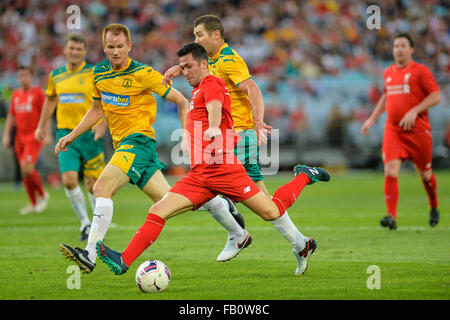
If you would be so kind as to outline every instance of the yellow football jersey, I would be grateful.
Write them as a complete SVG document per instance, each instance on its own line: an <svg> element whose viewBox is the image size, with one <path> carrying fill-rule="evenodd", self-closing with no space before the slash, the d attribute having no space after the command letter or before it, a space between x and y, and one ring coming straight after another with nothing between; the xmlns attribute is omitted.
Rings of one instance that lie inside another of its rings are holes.
<svg viewBox="0 0 450 320"><path fill-rule="evenodd" d="M75 70L69 70L68 66L64 66L55 70L49 75L48 86L45 92L47 96L57 96L58 101L56 115L58 129L74 129L88 111L92 106L93 85L91 75L93 65L83 62L81 66Z"/></svg>
<svg viewBox="0 0 450 320"><path fill-rule="evenodd" d="M154 123L157 111L156 101L152 93L153 92L162 97L166 97L172 86L166 87L162 84L163 77L161 73L146 65L129 58L127 65L123 68L119 70L112 70L109 60L105 60L95 66L92 74L94 86L94 90L93 99L101 101L102 107L106 117L115 149L125 137L134 133L141 133L152 138L155 138L155 132L151 125Z"/></svg>
<svg viewBox="0 0 450 320"><path fill-rule="evenodd" d="M234 122L234 129L245 130L254 128L253 113L248 96L248 95L239 89L238 86L241 82L251 78L247 65L235 50L234 50L225 43L214 56L209 59L209 71L214 75L219 77L225 81L228 90L231 98L231 111Z"/></svg>

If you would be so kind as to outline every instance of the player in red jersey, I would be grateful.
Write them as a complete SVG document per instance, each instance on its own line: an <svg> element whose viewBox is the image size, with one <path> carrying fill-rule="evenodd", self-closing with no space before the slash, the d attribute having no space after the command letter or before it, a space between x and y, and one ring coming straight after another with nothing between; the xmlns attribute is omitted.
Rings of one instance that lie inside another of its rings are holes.
<svg viewBox="0 0 450 320"><path fill-rule="evenodd" d="M416 167L424 186L429 199L430 211L429 224L433 227L438 224L440 218L438 207L437 184L435 176L432 171L432 141L431 128L428 117L428 109L440 103L441 99L439 89L432 74L427 67L412 60L414 43L409 34L402 33L394 37L393 49L394 63L386 69L384 74L385 90L370 117L366 120L361 129L363 135L367 135L369 129L380 115L386 110L387 117L382 147L385 177L384 191L387 210L387 216L380 221L381 225L390 229L396 229L397 204L399 198L398 175L403 161L410 159Z"/></svg>
<svg viewBox="0 0 450 320"><path fill-rule="evenodd" d="M25 188L31 204L19 210L21 214L26 214L42 212L47 206L49 195L45 191L43 187L40 175L35 168L43 142L38 142L34 137L34 131L38 124L45 96L44 92L41 88L32 86L33 78L33 70L29 67L21 67L18 70L17 75L20 88L14 91L12 95L3 138L2 143L5 148L9 148L12 129L15 124L16 128L14 147L19 162Z"/></svg>
<svg viewBox="0 0 450 320"><path fill-rule="evenodd" d="M295 201L305 186L317 181L329 181L330 175L322 168L312 168L300 165L294 168L295 176L292 181L280 187L274 194L272 199L258 188L254 181L248 176L244 167L234 154L234 148L237 136L233 129L233 121L231 115L231 100L224 81L216 76L209 74L207 52L200 44L190 43L183 46L177 53L180 58L180 64L183 74L193 88L186 124L187 132L183 138L185 145L190 146L191 169L187 175L175 184L163 198L151 207L145 223L135 234L125 251L120 253L105 246L101 241L97 242L97 254L116 274L123 274L144 250L157 239L165 224L166 220L189 210L195 210L220 193L236 202L241 202L265 220L270 221L280 218ZM315 240L308 238L301 250L294 252L298 264L295 274L300 275L304 273L307 267L309 257L317 247ZM296 241L295 237L302 236L289 219L282 233L288 240ZM251 244L251 238L248 234L243 241L237 244L240 249ZM290 239L286 234L294 235Z"/></svg>

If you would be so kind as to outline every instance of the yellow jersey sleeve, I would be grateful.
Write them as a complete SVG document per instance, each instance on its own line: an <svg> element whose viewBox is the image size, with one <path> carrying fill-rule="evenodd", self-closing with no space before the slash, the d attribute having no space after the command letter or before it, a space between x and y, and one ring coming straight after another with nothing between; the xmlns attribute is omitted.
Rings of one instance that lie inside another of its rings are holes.
<svg viewBox="0 0 450 320"><path fill-rule="evenodd" d="M222 69L222 72L226 74L234 84L238 87L240 83L246 80L251 78L248 68L246 64L240 56L236 55L232 56L223 57L220 68Z"/></svg>
<svg viewBox="0 0 450 320"><path fill-rule="evenodd" d="M169 92L171 88L171 86L166 87L162 85L163 75L159 72L151 67L147 67L144 71L143 74L144 76L142 80L144 88L151 91L164 98L166 97Z"/></svg>
<svg viewBox="0 0 450 320"><path fill-rule="evenodd" d="M94 80L95 76L94 69L92 69L91 78L91 80L94 85L93 84L93 89L92 96L93 100L101 100L101 94L99 90L95 84Z"/></svg>
<svg viewBox="0 0 450 320"><path fill-rule="evenodd" d="M56 96L56 90L53 81L52 75L51 72L48 78L48 83L47 88L45 92L46 95L50 97Z"/></svg>

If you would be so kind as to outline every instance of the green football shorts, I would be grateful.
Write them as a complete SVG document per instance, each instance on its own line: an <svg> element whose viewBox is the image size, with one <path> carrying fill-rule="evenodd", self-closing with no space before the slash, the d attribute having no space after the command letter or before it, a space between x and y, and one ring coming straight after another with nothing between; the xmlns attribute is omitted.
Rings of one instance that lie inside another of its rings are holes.
<svg viewBox="0 0 450 320"><path fill-rule="evenodd" d="M139 133L135 133L128 136L123 139L115 151L110 161L110 163L122 169L130 178L130 183L137 185L142 190L153 175L157 169L163 171L166 169L166 165L159 160L156 150L157 141L145 135Z"/></svg>
<svg viewBox="0 0 450 320"><path fill-rule="evenodd" d="M234 149L234 153L244 166L248 174L253 181L260 181L264 179L261 171L259 159L259 149L256 131L252 129L248 129L237 133L243 138L237 143Z"/></svg>
<svg viewBox="0 0 450 320"><path fill-rule="evenodd" d="M73 143L68 146L68 150L64 152L60 152L58 156L61 174L67 171L74 171L78 172L83 165L83 175L97 179L100 175L105 165L103 141L102 139L94 141L94 134L89 130L77 138ZM58 129L56 133L57 141L64 136L70 133L71 129Z"/></svg>

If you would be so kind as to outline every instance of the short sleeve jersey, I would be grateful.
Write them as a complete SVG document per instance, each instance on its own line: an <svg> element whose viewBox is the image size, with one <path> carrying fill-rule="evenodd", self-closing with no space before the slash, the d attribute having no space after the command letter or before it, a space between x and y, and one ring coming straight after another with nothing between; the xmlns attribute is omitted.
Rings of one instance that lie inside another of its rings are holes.
<svg viewBox="0 0 450 320"><path fill-rule="evenodd" d="M234 147L236 140L236 135L233 129L233 120L231 114L231 101L230 96L223 80L213 75L209 75L203 79L201 83L193 88L189 110L187 117L186 128L190 135L190 145L191 167L192 169L198 165L208 162L208 155L215 156L220 154L225 155L228 153L233 154ZM216 100L222 104L222 117L220 125L222 136L217 138L212 142L204 139L204 133L209 127L207 104ZM206 149L211 147L211 151Z"/></svg>
<svg viewBox="0 0 450 320"><path fill-rule="evenodd" d="M427 96L433 92L439 92L439 88L434 79L433 75L427 67L414 61L412 61L400 69L394 64L388 67L384 73L384 79L385 87L384 91L386 95L386 107L387 117L386 128L398 130L402 130L398 125L400 121L407 112L421 102ZM430 130L430 125L428 117L428 110L419 114L416 120L413 130Z"/></svg>
<svg viewBox="0 0 450 320"><path fill-rule="evenodd" d="M48 84L45 94L50 97L57 96L57 108L56 112L57 124L57 129L74 129L88 111L92 106L93 85L91 75L93 65L83 62L77 70L71 70L66 66L56 69L49 75Z"/></svg>
<svg viewBox="0 0 450 320"><path fill-rule="evenodd" d="M40 87L33 87L26 91L21 88L14 91L11 97L11 101L9 111L10 114L15 117L16 129L16 134L23 138L23 140L28 140L26 139L34 140L34 132L37 127L45 98L45 95L43 91Z"/></svg>
<svg viewBox="0 0 450 320"><path fill-rule="evenodd" d="M254 128L253 113L248 96L248 95L239 89L238 87L240 83L248 79L252 78L246 64L239 54L225 43L214 56L209 59L209 69L210 73L224 80L231 98L231 110L235 129L240 129L244 130Z"/></svg>
<svg viewBox="0 0 450 320"><path fill-rule="evenodd" d="M156 101L153 92L162 97L166 97L172 86L166 87L162 84L163 75L151 67L131 59L129 59L127 64L124 68L117 70L112 69L108 59L96 65L92 74L94 86L94 90L93 99L101 101L101 104L106 117L112 138L114 148L116 148L124 138L133 133L140 133L153 138L155 137L155 132L152 126L155 120L157 109Z"/></svg>

